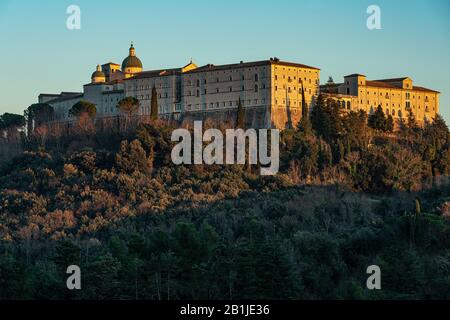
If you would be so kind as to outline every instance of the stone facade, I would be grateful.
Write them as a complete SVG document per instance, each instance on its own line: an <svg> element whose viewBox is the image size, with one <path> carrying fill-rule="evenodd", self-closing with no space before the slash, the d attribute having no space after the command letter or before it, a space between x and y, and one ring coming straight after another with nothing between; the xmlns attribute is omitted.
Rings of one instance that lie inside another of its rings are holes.
<svg viewBox="0 0 450 320"><path fill-rule="evenodd" d="M411 110L419 123L433 119L439 111L439 92L414 85L411 78L388 79L369 81L364 75L356 74L346 76L341 84L330 84L320 87L320 69L302 64L282 61L274 57L268 60L221 65L210 64L199 67L193 62L179 68L143 71L142 64L135 52L135 48L131 45L128 56L121 65L110 62L97 67L91 78L91 83L84 85L84 93L41 94L38 101L48 103L55 108L55 121L72 121L68 111L77 101L84 100L94 103L97 107L97 117L113 117L118 115L117 104L125 97L136 97L140 103L139 116L150 116L152 88L156 87L159 117L172 120L185 121L207 119L222 123L228 121L234 121L239 101L245 110L247 125L256 128L277 128L282 129L295 127L301 118L303 104L309 111L314 107L320 92L326 93L328 98L334 99L343 110L363 110L370 114L380 105L386 114L392 115L395 119L406 118ZM304 93L305 102L301 101Z"/></svg>
<svg viewBox="0 0 450 320"><path fill-rule="evenodd" d="M439 112L439 92L419 86L414 86L413 80L407 77L392 79L384 79L371 81L366 79L366 76L359 74L355 74L344 77L344 83L338 85L338 94L333 97L343 97L339 100L346 100L346 104L345 108L349 110L363 110L369 114L373 113L379 105L386 115L391 115L396 121L407 118L411 111L420 125L427 121L432 121Z"/></svg>
<svg viewBox="0 0 450 320"><path fill-rule="evenodd" d="M302 102L300 87L304 86L307 106L312 106L318 95L319 83L319 69L299 64L279 61L277 58L269 60L216 66L211 64L199 67L192 63L182 68L144 72L138 76L125 80L125 95L136 97L140 102L142 115L150 114L151 91L154 85L158 96L159 113L162 118L185 119L211 118L222 119L223 115L234 114L238 107L239 99L246 112L248 124L256 128L266 128L275 127L283 129L289 126L295 126L300 119Z"/></svg>

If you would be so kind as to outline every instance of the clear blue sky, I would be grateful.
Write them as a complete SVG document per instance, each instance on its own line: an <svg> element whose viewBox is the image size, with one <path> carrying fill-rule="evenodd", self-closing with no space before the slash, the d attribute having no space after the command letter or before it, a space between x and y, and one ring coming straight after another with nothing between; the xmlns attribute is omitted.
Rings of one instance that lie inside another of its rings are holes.
<svg viewBox="0 0 450 320"><path fill-rule="evenodd" d="M146 69L182 66L192 58L199 65L210 63L217 64L264 59L275 56L282 59L316 66L322 69L320 82L325 82L330 74L337 83L348 73L364 73L370 79L409 76L419 85L441 91L441 113L450 124L450 0L341 0L222 0L166 0L162 1L132 0L123 1L89 0L43 0L35 1L13 0L0 0L0 53L2 69L0 73L0 113L11 112L22 113L27 106L35 102L40 92L81 91L83 84L88 83L96 65L111 61L120 63L127 54L130 41L134 41L137 52ZM366 8L372 4L381 6L382 30L369 31L366 27ZM66 8L72 4L79 5L82 13L81 30L70 31L66 27Z"/></svg>

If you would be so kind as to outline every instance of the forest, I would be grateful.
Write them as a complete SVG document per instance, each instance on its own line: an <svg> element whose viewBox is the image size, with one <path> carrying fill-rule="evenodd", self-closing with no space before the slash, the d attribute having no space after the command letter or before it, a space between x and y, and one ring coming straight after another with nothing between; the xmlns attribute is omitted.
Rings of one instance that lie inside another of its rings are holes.
<svg viewBox="0 0 450 320"><path fill-rule="evenodd" d="M362 112L343 112L331 101L319 96L318 106L295 127L282 131L280 139L280 172L274 176L260 176L258 165L174 165L170 158L173 143L170 138L175 124L154 118L138 122L129 114L107 125L95 123L91 113L77 112L77 122L68 130L54 130L36 118L37 129L27 136L18 129L27 124L24 119L5 113L0 119L0 299L125 299L175 300L304 299L449 299L450 292L450 132L442 117L419 127L412 114L396 126L380 109L370 116ZM66 286L68 265L79 265L82 273L82 289L70 291ZM382 290L368 290L366 268L377 264L381 270ZM246 126L242 114L238 111L236 125ZM29 115L44 107L33 105L28 109Z"/></svg>

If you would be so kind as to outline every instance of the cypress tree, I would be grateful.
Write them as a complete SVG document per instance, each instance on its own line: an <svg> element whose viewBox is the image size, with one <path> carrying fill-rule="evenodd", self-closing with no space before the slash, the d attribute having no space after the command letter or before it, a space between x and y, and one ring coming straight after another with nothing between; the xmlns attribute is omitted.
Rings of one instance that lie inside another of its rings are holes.
<svg viewBox="0 0 450 320"><path fill-rule="evenodd" d="M155 86L152 87L151 104L151 119L153 120L157 120L158 118L158 107L157 94Z"/></svg>
<svg viewBox="0 0 450 320"><path fill-rule="evenodd" d="M237 116L237 120L236 124L237 128L244 129L245 127L245 111L242 105L241 100L239 97L238 106Z"/></svg>
<svg viewBox="0 0 450 320"><path fill-rule="evenodd" d="M376 130L386 131L386 119L385 115L381 106L378 106L375 112L369 116L368 121L368 126Z"/></svg>
<svg viewBox="0 0 450 320"><path fill-rule="evenodd" d="M308 119L308 108L306 103L305 94L304 88L303 81L301 81L302 89L302 118L304 119Z"/></svg>

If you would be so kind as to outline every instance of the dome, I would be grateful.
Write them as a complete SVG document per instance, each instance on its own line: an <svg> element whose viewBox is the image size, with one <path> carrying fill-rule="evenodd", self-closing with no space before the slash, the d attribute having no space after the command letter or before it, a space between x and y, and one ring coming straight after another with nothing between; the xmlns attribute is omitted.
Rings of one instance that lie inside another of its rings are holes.
<svg viewBox="0 0 450 320"><path fill-rule="evenodd" d="M100 83L105 82L106 77L100 66L101 65L98 65L96 70L91 76L92 83Z"/></svg>
<svg viewBox="0 0 450 320"><path fill-rule="evenodd" d="M98 78L103 77L104 79L105 75L102 71L96 71L92 74L91 78Z"/></svg>
<svg viewBox="0 0 450 320"><path fill-rule="evenodd" d="M128 56L130 57L125 58L122 64L122 70L124 70L127 68L142 68L142 63L139 58L138 58L134 56Z"/></svg>
<svg viewBox="0 0 450 320"><path fill-rule="evenodd" d="M126 69L129 68L138 68L142 69L142 64L141 60L137 57L135 55L135 50L133 44L131 44L131 46L129 50L129 56L126 58L124 60L122 64L122 70L124 73Z"/></svg>

